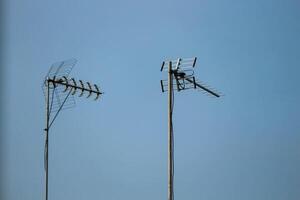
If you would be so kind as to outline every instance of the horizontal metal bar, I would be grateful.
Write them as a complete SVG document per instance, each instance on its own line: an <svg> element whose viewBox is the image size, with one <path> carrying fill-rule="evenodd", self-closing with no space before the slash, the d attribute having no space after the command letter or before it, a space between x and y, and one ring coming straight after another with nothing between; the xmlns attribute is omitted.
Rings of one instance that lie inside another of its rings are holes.
<svg viewBox="0 0 300 200"><path fill-rule="evenodd" d="M174 66L175 68L180 67L178 68L186 67L190 67L194 68L196 63L197 57L192 57L194 58L183 58L185 59L180 58L173 60L167 60L163 61L162 65L160 70L162 71L166 71L167 70L164 66L169 64L170 61L173 69Z"/></svg>
<svg viewBox="0 0 300 200"><path fill-rule="evenodd" d="M74 88L76 91L76 89L80 89L82 92L85 91L90 92L96 94L103 94L99 91L93 90L88 88L88 89L82 86L74 85L69 83L65 83L63 79L56 80L52 79L49 78L48 81L49 83L62 85L68 87Z"/></svg>
<svg viewBox="0 0 300 200"><path fill-rule="evenodd" d="M192 57L190 58L179 58L180 60L180 62L193 62L196 58L197 57ZM167 60L165 60L165 63L167 63L171 61L173 63L177 63L178 59L177 57L177 59Z"/></svg>
<svg viewBox="0 0 300 200"><path fill-rule="evenodd" d="M194 68L192 64L191 65L187 65L185 66L179 65L178 70L193 70ZM177 70L177 66L175 65L173 65L172 68L172 70ZM160 69L162 70L160 71L168 71L168 69L164 67Z"/></svg>
<svg viewBox="0 0 300 200"><path fill-rule="evenodd" d="M189 85L195 85L193 83L189 82L184 82L183 83L184 79L178 79L178 82L182 84ZM168 82L164 81L163 80L161 84L164 86L167 86L168 84ZM175 79L173 82L173 86L175 84L177 84L177 82Z"/></svg>

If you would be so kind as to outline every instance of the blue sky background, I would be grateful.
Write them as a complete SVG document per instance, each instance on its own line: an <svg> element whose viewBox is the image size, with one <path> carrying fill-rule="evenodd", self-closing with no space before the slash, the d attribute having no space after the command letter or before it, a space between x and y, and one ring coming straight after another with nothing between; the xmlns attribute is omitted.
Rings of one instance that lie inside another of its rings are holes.
<svg viewBox="0 0 300 200"><path fill-rule="evenodd" d="M175 97L174 122L175 140L175 199L236 200L298 200L300 196L300 125L299 121L300 27L300 3L296 0L266 0L242 1L232 0L140 1L136 0L124 1L70 1L64 0L38 1L6 0L4 4L5 16L1 31L5 42L2 46L4 50L2 72L3 83L2 126L1 195L3 200L41 200L44 196L44 174L43 159L45 115L45 104L41 86L44 77L53 62L74 58L79 60L70 76L97 83L106 94L97 102L84 98L78 99L76 108L61 112L50 133L49 200L69 200L96 199L165 200L167 196L167 95L161 93L159 80L167 75L159 71L163 59L198 56L196 76L226 95L220 99L210 98L194 90L177 93Z"/></svg>

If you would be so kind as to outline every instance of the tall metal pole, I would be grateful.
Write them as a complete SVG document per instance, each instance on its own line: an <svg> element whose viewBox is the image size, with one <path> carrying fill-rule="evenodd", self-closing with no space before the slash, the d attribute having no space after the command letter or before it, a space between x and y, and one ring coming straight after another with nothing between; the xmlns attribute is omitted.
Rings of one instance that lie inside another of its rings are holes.
<svg viewBox="0 0 300 200"><path fill-rule="evenodd" d="M49 144L49 122L50 112L49 107L50 91L49 80L47 79L47 94L46 111L46 130L45 128L46 134L45 149L46 153L45 158L46 158L45 161L46 180L46 185L45 183L46 190L45 199L48 200L48 158L49 152L48 154Z"/></svg>
<svg viewBox="0 0 300 200"><path fill-rule="evenodd" d="M168 71L168 200L173 200L173 137L172 118L173 90L173 83L172 66L172 62L169 62Z"/></svg>

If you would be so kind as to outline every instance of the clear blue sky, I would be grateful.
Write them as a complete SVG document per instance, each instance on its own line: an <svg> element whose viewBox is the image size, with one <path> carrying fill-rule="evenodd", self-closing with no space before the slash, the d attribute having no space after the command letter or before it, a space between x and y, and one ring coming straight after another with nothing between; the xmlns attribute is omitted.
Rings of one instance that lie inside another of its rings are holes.
<svg viewBox="0 0 300 200"><path fill-rule="evenodd" d="M76 108L62 112L50 132L49 200L77 200L88 199L165 200L167 196L167 95L161 93L159 80L165 76L159 70L162 61L167 58L198 56L196 76L225 94L222 99L214 99L192 90L175 94L174 124L175 138L175 199L224 200L300 200L300 137L299 108L300 96L299 84L300 64L300 3L296 0L259 0L247 1L230 0L140 1L136 0L126 1L78 1L56 0L48 1L26 0L6 0L4 4L5 17L1 29L4 41L2 48L4 54L1 75L5 84L1 95L3 99L1 141L1 200L41 200L44 196L44 174L43 159L45 115L45 103L41 87L42 80L53 62L75 57L79 61L70 76L97 83L106 94L98 103L84 98L78 99Z"/></svg>

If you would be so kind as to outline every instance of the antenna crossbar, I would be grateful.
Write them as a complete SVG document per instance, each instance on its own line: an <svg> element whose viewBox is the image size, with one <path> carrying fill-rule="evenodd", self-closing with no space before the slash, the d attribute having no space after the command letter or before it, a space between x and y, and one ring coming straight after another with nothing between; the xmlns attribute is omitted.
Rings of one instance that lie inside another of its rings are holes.
<svg viewBox="0 0 300 200"><path fill-rule="evenodd" d="M75 80L73 78L69 80L65 77L59 79L55 79L55 77L53 78L48 78L47 81L52 84L54 88L58 85L65 86L65 91L67 91L70 87L70 90L74 90L72 93L73 96L75 94L77 90L80 90L81 92L80 96L82 96L84 92L88 92L89 93L88 97L92 96L90 95L92 94L96 94L97 96L95 100L99 98L99 94L100 95L104 93L100 92L98 87L94 83L94 90L93 88L89 82L87 82L88 87L85 87L85 86L81 80L79 80L80 84L77 84Z"/></svg>
<svg viewBox="0 0 300 200"><path fill-rule="evenodd" d="M198 83L193 80L190 79L190 78L186 78L184 79L191 83L195 84L195 86L196 86L207 92L212 95L216 97L220 97L220 95L213 91L205 87Z"/></svg>

